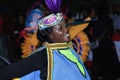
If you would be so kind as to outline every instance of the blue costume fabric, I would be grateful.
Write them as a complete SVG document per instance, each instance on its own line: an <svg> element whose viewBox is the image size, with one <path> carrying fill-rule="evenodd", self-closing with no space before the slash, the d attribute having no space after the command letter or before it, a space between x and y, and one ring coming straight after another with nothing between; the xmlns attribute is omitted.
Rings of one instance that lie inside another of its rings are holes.
<svg viewBox="0 0 120 80"><path fill-rule="evenodd" d="M40 76L40 70L39 70L32 72L20 78L20 80L41 80L39 76Z"/></svg>
<svg viewBox="0 0 120 80"><path fill-rule="evenodd" d="M48 63L48 69L47 80L90 80L90 78L89 74L86 69L83 62L82 61L76 52L69 46L63 43L64 44L58 43L60 44L55 45L57 44L53 45L49 44L47 47L47 51ZM40 75L40 71L37 71L33 72L27 75L20 78L20 80L41 80Z"/></svg>

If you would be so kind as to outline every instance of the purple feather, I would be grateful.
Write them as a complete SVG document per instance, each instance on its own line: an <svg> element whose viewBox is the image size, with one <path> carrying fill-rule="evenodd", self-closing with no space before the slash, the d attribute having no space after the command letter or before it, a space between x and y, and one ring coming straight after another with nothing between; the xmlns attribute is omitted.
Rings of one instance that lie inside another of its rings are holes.
<svg viewBox="0 0 120 80"><path fill-rule="evenodd" d="M52 13L56 13L60 12L61 5L61 1L63 0L45 0L45 2L48 7Z"/></svg>

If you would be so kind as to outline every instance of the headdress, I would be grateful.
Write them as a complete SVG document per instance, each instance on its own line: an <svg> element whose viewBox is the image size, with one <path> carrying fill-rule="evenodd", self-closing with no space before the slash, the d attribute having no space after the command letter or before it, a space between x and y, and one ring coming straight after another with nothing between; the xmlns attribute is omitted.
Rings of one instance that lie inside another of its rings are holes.
<svg viewBox="0 0 120 80"><path fill-rule="evenodd" d="M38 24L39 28L37 29L42 30L46 28L51 27L55 25L64 20L63 17L62 13L58 13L56 14L51 14L39 20L38 19Z"/></svg>
<svg viewBox="0 0 120 80"><path fill-rule="evenodd" d="M38 8L33 9L33 8L39 4L40 5L42 4L40 2L36 2L32 5L32 10L30 11L28 11L27 16L25 23L25 26L24 31L26 31L26 35L24 37L25 40L24 41L21 45L22 52L23 54L22 53L22 58L24 58L28 56L30 53L31 55L31 52L35 51L38 44L39 44L39 40L38 42L36 35L36 32L38 28L38 24L37 23L38 19L42 18L43 14L44 15L42 10Z"/></svg>
<svg viewBox="0 0 120 80"><path fill-rule="evenodd" d="M41 18L43 16L43 12L39 9L34 9L30 11L29 14L26 19L25 24L25 30L29 33L35 33L37 29L38 23L37 25L37 20Z"/></svg>

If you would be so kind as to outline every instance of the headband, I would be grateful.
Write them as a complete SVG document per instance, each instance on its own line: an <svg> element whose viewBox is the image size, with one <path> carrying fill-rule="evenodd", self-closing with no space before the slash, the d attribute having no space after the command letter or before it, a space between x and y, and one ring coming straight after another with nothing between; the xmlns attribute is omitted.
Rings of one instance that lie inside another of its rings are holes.
<svg viewBox="0 0 120 80"><path fill-rule="evenodd" d="M42 18L43 19L38 20L38 22L39 30L43 30L43 29L57 25L59 23L64 20L62 13L58 13L56 14L51 14Z"/></svg>

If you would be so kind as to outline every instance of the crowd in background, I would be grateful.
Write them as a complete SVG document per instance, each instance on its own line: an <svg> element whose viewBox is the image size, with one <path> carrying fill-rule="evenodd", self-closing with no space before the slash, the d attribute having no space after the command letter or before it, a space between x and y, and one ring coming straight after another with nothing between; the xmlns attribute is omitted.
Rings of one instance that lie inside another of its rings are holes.
<svg viewBox="0 0 120 80"><path fill-rule="evenodd" d="M92 1L94 2L86 1L82 0L77 2L77 1L72 4L72 2L70 1L65 0L62 8L63 13L66 15L66 22L68 18L77 21L83 21L85 18L90 17L93 19L98 19L95 21L91 22L85 30L85 31L88 36L91 43L99 42L99 45L95 47L91 46L92 55L91 64L93 65L89 66L87 62L85 63L89 70L93 79L94 80L114 80L120 77L120 63L119 59L120 53L119 54L117 53L114 41L120 41L120 2L111 2L102 0L99 2L97 2L97 0ZM2 6L0 6L0 56L2 56L8 60L12 63L18 61L20 58L21 60L21 52L20 45L22 41L22 39L18 39L18 37L25 33L20 32L24 29L25 25L24 23L25 21L26 14L29 9L28 10L20 9L14 10L10 9L9 4L8 6L6 2L6 5Z"/></svg>

